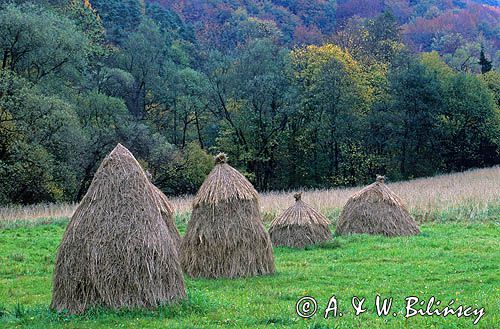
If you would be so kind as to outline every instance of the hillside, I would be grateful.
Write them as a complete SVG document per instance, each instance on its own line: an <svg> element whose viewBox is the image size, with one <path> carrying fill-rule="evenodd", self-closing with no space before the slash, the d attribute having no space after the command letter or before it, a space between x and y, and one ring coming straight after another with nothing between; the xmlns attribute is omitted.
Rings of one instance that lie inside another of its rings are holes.
<svg viewBox="0 0 500 329"><path fill-rule="evenodd" d="M355 10L356 18L347 12L349 1L168 1L156 2L137 0L21 0L0 2L0 51L3 55L0 70L0 205L75 202L83 197L100 162L117 143L125 145L151 174L153 183L168 195L195 194L213 165L213 154L226 152L230 164L244 174L259 191L347 187L369 184L378 173L399 181L498 165L500 157L498 61L494 40L485 32L496 35L490 23L498 19L498 7L468 2L408 2L407 10L396 11L397 1L365 2Z"/></svg>
<svg viewBox="0 0 500 329"><path fill-rule="evenodd" d="M233 0L202 1L196 0L147 0L147 2L160 4L175 11L187 22L193 25L201 39L211 44L224 45L227 30L246 21L255 23L254 19L260 20L260 24L275 26L279 31L283 42L291 44L316 43L326 39L353 17L372 18L386 11L391 12L398 20L404 32L405 39L415 50L422 51L438 50L443 53L450 53L469 42L474 42L480 34L489 42L496 52L500 46L500 36L498 30L500 15L500 9L496 0L476 1L460 1L444 0L422 1L396 0L389 1L379 0L314 0L310 1L298 0L268 0L264 1L250 0L237 1Z"/></svg>

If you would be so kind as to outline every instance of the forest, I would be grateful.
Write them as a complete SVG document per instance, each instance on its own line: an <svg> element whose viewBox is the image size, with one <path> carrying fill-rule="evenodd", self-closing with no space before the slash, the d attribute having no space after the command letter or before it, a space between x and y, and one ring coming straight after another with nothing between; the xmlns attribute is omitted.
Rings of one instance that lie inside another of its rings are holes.
<svg viewBox="0 0 500 329"><path fill-rule="evenodd" d="M225 151L231 164L247 176L259 191L360 185L372 181L376 174L383 174L394 181L500 164L500 23L500 8L497 1L435 0L369 0L312 0L196 0L52 0L24 1L0 0L0 205L77 201L84 195L101 160L120 142L130 149L151 175L152 181L168 195L194 194L213 165L213 154Z"/></svg>

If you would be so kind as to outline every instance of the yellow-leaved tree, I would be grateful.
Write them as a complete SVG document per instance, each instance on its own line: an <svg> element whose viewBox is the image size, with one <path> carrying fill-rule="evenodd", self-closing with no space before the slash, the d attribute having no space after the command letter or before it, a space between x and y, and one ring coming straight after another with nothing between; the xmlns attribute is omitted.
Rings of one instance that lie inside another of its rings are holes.
<svg viewBox="0 0 500 329"><path fill-rule="evenodd" d="M308 123L297 127L308 130L308 135L314 138L302 142L305 156L315 159L311 162L319 177L327 175L333 184L348 183L354 183L357 177L364 176L360 171L365 171L367 167L365 153L361 144L364 118L368 114L373 98L373 89L368 81L365 71L361 66L348 52L333 44L325 44L321 46L312 45L302 48L296 49L291 52L291 58L294 71L294 76L300 95L300 106L299 115L311 119L303 121ZM297 136L304 135L298 132Z"/></svg>

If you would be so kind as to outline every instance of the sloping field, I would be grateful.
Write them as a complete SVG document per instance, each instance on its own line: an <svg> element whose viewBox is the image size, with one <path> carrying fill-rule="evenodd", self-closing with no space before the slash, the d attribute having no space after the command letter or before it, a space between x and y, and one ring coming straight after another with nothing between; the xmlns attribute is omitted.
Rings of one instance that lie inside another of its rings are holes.
<svg viewBox="0 0 500 329"><path fill-rule="evenodd" d="M189 298L181 303L152 310L113 311L100 309L92 310L81 316L58 314L49 310L52 290L52 276L56 252L74 205L60 205L2 209L0 225L0 328L290 328L496 328L500 320L498 311L500 305L500 167L491 168L391 184L392 188L407 201L411 211L419 220L422 233L416 236L391 238L362 235L335 237L330 242L300 250L279 247L274 250L277 271L275 275L229 280L185 279ZM358 188L306 191L304 199L326 213L331 220L333 232L338 213L346 200ZM261 205L267 220L291 203L291 193L275 192L263 194ZM442 306L431 306L431 310L441 310L450 304L455 311L461 306L482 314L431 316L423 312L433 296ZM176 219L179 230L183 235L189 215L190 197L173 198L178 212ZM308 319L298 317L295 304L304 296L314 297L317 302L317 313ZM377 296L392 299L393 303L387 315L377 316L375 302ZM423 303L414 306L424 313L407 318L406 299L412 295ZM337 317L324 318L328 303L334 295L338 303ZM351 302L354 297L365 298L365 312L356 316Z"/></svg>
<svg viewBox="0 0 500 329"><path fill-rule="evenodd" d="M438 176L388 184L406 203L412 213L421 221L435 220L436 213L456 212L457 219L471 219L487 211L488 206L493 204L500 205L500 166L490 168L473 170L465 172ZM41 218L70 217L77 205L71 204L44 204L32 206L0 208L0 220L27 220ZM350 195L361 188L346 188L319 190L304 190L303 199L309 204L327 214L332 213L336 214L345 203ZM297 191L275 191L261 194L261 209L267 220L271 219L274 215L290 206L293 202L292 194ZM170 199L179 215L191 211L192 196L171 197Z"/></svg>

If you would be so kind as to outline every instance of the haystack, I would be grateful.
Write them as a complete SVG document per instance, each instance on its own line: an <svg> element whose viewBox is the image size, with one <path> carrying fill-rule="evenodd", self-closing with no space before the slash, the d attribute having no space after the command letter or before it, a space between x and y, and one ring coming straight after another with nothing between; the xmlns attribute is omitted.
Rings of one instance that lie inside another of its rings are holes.
<svg viewBox="0 0 500 329"><path fill-rule="evenodd" d="M349 198L339 218L336 230L337 235L342 235L355 233L366 234L372 234L390 236L406 236L418 234L420 231L416 223L409 213L402 200L384 184L384 176L378 176L376 182L364 188Z"/></svg>
<svg viewBox="0 0 500 329"><path fill-rule="evenodd" d="M294 195L296 201L294 205L288 209L271 223L269 231L272 242L274 246L284 246L296 248L303 248L307 246L329 240L332 235L329 226L329 222L327 218L303 201L301 199L301 194L299 193Z"/></svg>
<svg viewBox="0 0 500 329"><path fill-rule="evenodd" d="M57 254L54 275L54 283L51 307L58 311L67 310L71 313L80 313L89 308L99 306L115 309L124 308L153 307L186 297L182 273L177 251L168 227L162 215L160 198L137 161L127 149L119 144L103 161L96 173L90 186L68 225Z"/></svg>
<svg viewBox="0 0 500 329"><path fill-rule="evenodd" d="M258 194L250 182L241 174L226 163L226 158L224 154L219 154L215 160L216 165L202 185L193 202L193 209L191 219L188 224L187 230L181 245L181 263L184 270L190 277L201 277L214 278L225 277L232 278L273 273L275 269L270 238L264 228L260 214L258 202Z"/></svg>

